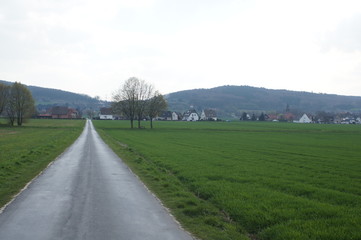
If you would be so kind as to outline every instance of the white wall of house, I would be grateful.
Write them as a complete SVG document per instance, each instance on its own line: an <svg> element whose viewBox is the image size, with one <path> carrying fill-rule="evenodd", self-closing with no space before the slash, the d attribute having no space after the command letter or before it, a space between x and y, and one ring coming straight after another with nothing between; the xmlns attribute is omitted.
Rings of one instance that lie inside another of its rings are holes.
<svg viewBox="0 0 361 240"><path fill-rule="evenodd" d="M113 115L100 115L99 114L100 120L113 120L114 119Z"/></svg>
<svg viewBox="0 0 361 240"><path fill-rule="evenodd" d="M199 119L199 117L197 113L191 113L187 119L187 121L198 121Z"/></svg>
<svg viewBox="0 0 361 240"><path fill-rule="evenodd" d="M178 119L178 114L176 112L172 112L172 119L170 120L177 121Z"/></svg>
<svg viewBox="0 0 361 240"><path fill-rule="evenodd" d="M207 118L204 110L202 110L200 117L201 120L207 120Z"/></svg>
<svg viewBox="0 0 361 240"><path fill-rule="evenodd" d="M211 119L215 121L217 121L217 117L208 117L205 112L206 111L202 110L200 117L201 120L205 120L206 121Z"/></svg>
<svg viewBox="0 0 361 240"><path fill-rule="evenodd" d="M310 123L313 121L305 114L300 118L299 123Z"/></svg>

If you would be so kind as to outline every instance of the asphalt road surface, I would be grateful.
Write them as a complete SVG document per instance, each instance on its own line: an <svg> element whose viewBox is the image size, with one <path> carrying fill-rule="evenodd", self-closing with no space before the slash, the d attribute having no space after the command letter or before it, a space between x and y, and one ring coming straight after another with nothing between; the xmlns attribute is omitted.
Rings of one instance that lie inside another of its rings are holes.
<svg viewBox="0 0 361 240"><path fill-rule="evenodd" d="M10 204L4 210L0 215L0 240L42 240L67 239L72 240L83 239L116 240L189 240L193 239L189 234L183 231L160 203L129 170L127 167L101 139L94 129L92 123L88 121L83 132L76 142L36 179Z"/></svg>

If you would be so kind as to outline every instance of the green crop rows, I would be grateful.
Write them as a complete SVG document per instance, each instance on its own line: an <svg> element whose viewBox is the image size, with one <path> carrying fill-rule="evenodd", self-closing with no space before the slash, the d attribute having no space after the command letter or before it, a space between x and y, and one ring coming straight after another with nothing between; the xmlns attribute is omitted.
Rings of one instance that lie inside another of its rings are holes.
<svg viewBox="0 0 361 240"><path fill-rule="evenodd" d="M156 129L129 129L129 122L117 121L94 121L95 125L102 136L109 144L165 203L188 230L204 239L300 239L361 239L361 125L331 125L235 122L156 122Z"/></svg>
<svg viewBox="0 0 361 240"><path fill-rule="evenodd" d="M25 185L48 165L52 161L68 147L80 134L84 125L84 121L80 120L31 120L22 127L8 127L3 119L3 125L0 121L0 207L10 200L12 196L19 192Z"/></svg>

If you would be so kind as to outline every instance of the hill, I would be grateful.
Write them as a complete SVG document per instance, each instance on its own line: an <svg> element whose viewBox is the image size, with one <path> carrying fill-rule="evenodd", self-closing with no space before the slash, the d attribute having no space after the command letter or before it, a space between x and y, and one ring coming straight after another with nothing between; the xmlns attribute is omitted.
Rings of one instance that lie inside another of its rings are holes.
<svg viewBox="0 0 361 240"><path fill-rule="evenodd" d="M226 118L233 117L240 117L243 111L252 112L281 112L285 110L287 105L292 112L302 113L300 112L314 113L319 111L332 112L361 112L361 97L351 96L344 96L332 94L320 94L305 92L282 90L274 90L263 88L259 88L247 86L222 86L209 89L198 89L182 91L171 93L165 96L168 102L169 109L173 111L183 112L187 110L192 106L198 111L208 108L215 109L220 117Z"/></svg>
<svg viewBox="0 0 361 240"><path fill-rule="evenodd" d="M332 112L346 112L361 113L361 97L355 96L345 96L333 94L319 94L307 92L280 90L275 90L246 86L221 86L209 89L198 89L188 90L171 93L166 95L169 110L175 111L183 113L192 106L199 112L204 109L211 108L217 111L218 117L223 118L239 118L244 111L257 113L264 112L283 112L287 107L294 113L315 113L319 111ZM66 106L75 108L81 111L89 110L98 111L100 107L109 105L109 103L83 94L79 94L61 90L32 86L28 86L35 100L38 111L43 111L54 106ZM12 82L0 80L0 83L12 84Z"/></svg>
<svg viewBox="0 0 361 240"><path fill-rule="evenodd" d="M34 86L27 86L31 92L35 101L36 107L39 112L44 111L54 106L65 106L77 109L77 110L82 111L89 109L97 111L101 106L106 105L106 102L100 100L83 94L79 94L61 90L40 87ZM0 84L1 83L8 85L12 84L12 82L0 80Z"/></svg>

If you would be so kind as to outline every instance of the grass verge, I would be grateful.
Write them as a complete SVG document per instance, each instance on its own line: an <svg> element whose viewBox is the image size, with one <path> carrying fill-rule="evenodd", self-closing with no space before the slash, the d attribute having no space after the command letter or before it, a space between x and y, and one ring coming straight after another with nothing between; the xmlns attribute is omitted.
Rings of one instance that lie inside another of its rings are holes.
<svg viewBox="0 0 361 240"><path fill-rule="evenodd" d="M85 122L82 120L36 120L32 119L21 127L9 127L4 124L0 124L0 207L7 203L16 194L32 179L42 171L45 167L65 150L69 146L75 141L82 131Z"/></svg>

